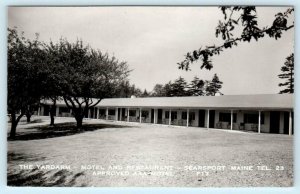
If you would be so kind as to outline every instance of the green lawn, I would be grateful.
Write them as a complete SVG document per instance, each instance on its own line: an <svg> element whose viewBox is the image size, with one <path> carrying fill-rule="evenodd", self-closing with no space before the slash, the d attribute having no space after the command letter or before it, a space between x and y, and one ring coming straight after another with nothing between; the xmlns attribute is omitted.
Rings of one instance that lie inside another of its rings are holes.
<svg viewBox="0 0 300 194"><path fill-rule="evenodd" d="M247 186L293 186L293 137L279 134L265 134L234 132L212 129L208 130L200 128L172 127L155 125L118 123L89 120L85 122L86 126L82 131L73 131L73 119L58 119L60 123L68 122L68 124L59 124L56 128L46 127L47 122L43 117L43 122L30 124L23 123L18 130L22 135L16 141L8 141L8 185L49 186L174 186L200 187ZM20 169L20 165L31 165L69 165L71 169L58 169L54 170L44 169ZM248 168L252 166L254 170L231 170L232 166ZM83 170L92 165L98 165L99 169L95 170ZM272 170L257 170L257 166L266 166ZM218 165L220 169L202 169L205 168L213 168ZM220 170L221 166L225 168Z"/></svg>

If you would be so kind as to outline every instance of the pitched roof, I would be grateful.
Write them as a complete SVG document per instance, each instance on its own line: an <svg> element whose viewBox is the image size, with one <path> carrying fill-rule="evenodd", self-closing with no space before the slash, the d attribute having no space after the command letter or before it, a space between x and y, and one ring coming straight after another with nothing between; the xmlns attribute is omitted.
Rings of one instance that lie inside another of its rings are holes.
<svg viewBox="0 0 300 194"><path fill-rule="evenodd" d="M293 109L294 105L294 94L256 94L254 95L234 95L212 96L203 96L181 97L155 97L133 98L110 98L104 99L95 107L114 107L149 108L200 108L207 109L211 108L218 109L224 108L231 109L259 109L263 110L270 109L270 110L275 109L288 110ZM63 100L57 101L57 105L66 106ZM48 104L52 104L52 102L48 100L45 100L40 103ZM92 101L96 102L97 98Z"/></svg>
<svg viewBox="0 0 300 194"><path fill-rule="evenodd" d="M156 97L134 98L119 98L103 99L96 107L135 107L160 108L164 107L185 108L218 108L247 109L293 109L294 104L293 102L295 97L291 94L260 94L256 95L233 95L213 96L179 97Z"/></svg>

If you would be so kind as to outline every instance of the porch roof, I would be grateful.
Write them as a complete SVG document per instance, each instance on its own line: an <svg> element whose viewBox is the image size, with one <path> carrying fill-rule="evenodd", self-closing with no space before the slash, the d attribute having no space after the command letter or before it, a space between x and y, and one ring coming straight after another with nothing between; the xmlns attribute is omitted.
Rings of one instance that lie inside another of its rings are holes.
<svg viewBox="0 0 300 194"><path fill-rule="evenodd" d="M260 110L269 109L293 109L294 103L294 95L290 94L260 94L256 95L233 95L213 96L179 97L156 97L134 98L117 98L103 99L96 107L132 107L137 108L141 107L148 108L199 108L204 108L208 109L210 108L219 109L223 108L234 109L262 109Z"/></svg>

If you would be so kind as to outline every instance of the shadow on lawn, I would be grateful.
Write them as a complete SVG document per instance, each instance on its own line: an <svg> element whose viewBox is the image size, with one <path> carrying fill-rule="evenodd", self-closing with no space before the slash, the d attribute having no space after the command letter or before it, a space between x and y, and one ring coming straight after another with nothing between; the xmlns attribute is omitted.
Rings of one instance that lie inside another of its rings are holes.
<svg viewBox="0 0 300 194"><path fill-rule="evenodd" d="M82 133L90 131L93 131L101 129L110 128L118 128L131 127L129 126L125 126L109 124L84 124L79 130L76 126L76 123L60 123L62 124L57 124L54 126L38 126L31 128L27 128L29 129L37 129L33 131L31 130L27 132L19 132L14 139L8 138L9 141L22 140L33 140L51 138L66 136Z"/></svg>
<svg viewBox="0 0 300 194"><path fill-rule="evenodd" d="M80 177L84 175L84 172L80 172L75 174L65 169L61 170L48 170L46 171L35 168L30 170L15 170L9 169L7 175L7 186L29 186L50 187L55 186L59 187L62 186L66 187L75 186L87 186L83 183L79 184L75 181ZM8 164L18 161L24 161L28 162L32 160L32 157L30 157L20 154L8 153ZM41 158L35 158L35 161L41 161Z"/></svg>

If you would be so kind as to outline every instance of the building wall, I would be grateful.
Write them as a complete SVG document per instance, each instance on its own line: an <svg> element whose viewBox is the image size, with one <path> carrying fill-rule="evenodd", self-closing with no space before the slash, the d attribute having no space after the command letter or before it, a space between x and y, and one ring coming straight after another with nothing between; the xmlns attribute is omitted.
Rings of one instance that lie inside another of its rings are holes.
<svg viewBox="0 0 300 194"><path fill-rule="evenodd" d="M242 130L239 124L244 123L244 114L251 113L258 114L258 111L248 110L234 110L233 113L236 113L237 117L236 118L236 122L233 123L233 130ZM270 133L270 111L263 111L260 113L264 114L264 122L261 126L261 133ZM67 111L65 106L57 106L56 112L56 116L60 116L64 117L68 116L72 116L71 111L68 109ZM195 120L189 123L189 126L198 127L199 125L199 110L204 110L204 109L189 109L189 113L195 113ZM285 128L284 122L289 122L284 120L284 111L280 111L279 133L284 135L284 126ZM230 113L230 110L215 110L215 114L214 119L215 120L214 127L217 128L217 123L220 122L219 113L221 112L226 113ZM89 114L90 118L98 118L104 119L106 118L100 115L100 110L104 109L106 112L106 108L94 108L94 111L93 115ZM187 111L187 109L171 109L171 111L177 111L177 120L182 119L182 113ZM164 124L169 124L169 119L165 118L166 111L170 111L170 109L166 109L162 109L162 119L166 119ZM42 105L36 113L37 114L42 115L46 114L44 105ZM158 119L158 110L156 107L154 110L154 123L157 123ZM144 111L148 111L148 117L151 122L151 109L147 108L141 110ZM140 108L133 108L129 110L136 110L136 117L139 117L140 112ZM208 121L207 123L208 112L206 109L205 112L205 127L207 127ZM244 124L244 130L251 130L251 124ZM109 116L115 117L118 113L118 109L114 107L108 109L115 110L116 114ZM127 116L127 107L124 115ZM139 122L139 120L136 121ZM227 127L228 129L228 124Z"/></svg>

